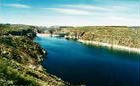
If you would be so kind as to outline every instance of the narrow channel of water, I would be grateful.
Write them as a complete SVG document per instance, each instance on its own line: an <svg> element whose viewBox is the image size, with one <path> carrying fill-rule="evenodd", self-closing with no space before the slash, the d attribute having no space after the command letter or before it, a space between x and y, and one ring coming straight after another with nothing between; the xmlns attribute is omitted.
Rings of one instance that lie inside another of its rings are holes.
<svg viewBox="0 0 140 86"><path fill-rule="evenodd" d="M44 58L43 65L47 70L47 72L48 72L57 76L63 79L64 80L74 84L85 84L88 86L140 86L138 85L140 81L139 78L139 71L140 67L139 62L140 55L132 53L121 52L117 51L110 50L102 47L97 47L85 45L81 43L74 41L67 40L62 38L44 37L36 37L35 42L39 43L48 53L47 58Z"/></svg>

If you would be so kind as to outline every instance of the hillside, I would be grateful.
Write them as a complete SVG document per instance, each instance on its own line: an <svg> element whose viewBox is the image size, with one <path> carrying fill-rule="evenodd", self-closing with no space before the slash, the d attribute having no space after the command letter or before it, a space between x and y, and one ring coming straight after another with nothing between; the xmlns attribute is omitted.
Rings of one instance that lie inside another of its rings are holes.
<svg viewBox="0 0 140 86"><path fill-rule="evenodd" d="M35 29L37 27L25 25L15 25L5 24L1 24L0 27L0 85L4 86L15 85L37 86L61 86L65 85L66 86L65 82L55 76L50 74L46 72L41 65L41 61L43 60L43 55L47 54L39 45L33 42L33 38L36 36Z"/></svg>
<svg viewBox="0 0 140 86"><path fill-rule="evenodd" d="M66 38L75 39L85 40L99 42L106 43L114 45L118 45L125 46L132 48L140 48L140 27L133 27L117 26L91 26L87 27L83 27L67 28L62 28L56 31L53 32L56 33L64 33L66 34Z"/></svg>

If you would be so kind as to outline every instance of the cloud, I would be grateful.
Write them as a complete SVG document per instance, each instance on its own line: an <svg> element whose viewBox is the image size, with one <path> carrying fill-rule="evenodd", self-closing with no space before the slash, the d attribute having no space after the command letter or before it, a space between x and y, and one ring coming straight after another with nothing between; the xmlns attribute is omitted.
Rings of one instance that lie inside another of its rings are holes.
<svg viewBox="0 0 140 86"><path fill-rule="evenodd" d="M103 6L99 5L101 6L93 5L88 5L84 4L74 5L76 4L72 5L68 4L66 5L60 5L60 7L66 8L79 9L83 10L96 11L109 12L115 12L113 11L119 12L117 11L122 11L135 10L132 8L136 7L133 5L129 6L131 5L115 5L107 6Z"/></svg>
<svg viewBox="0 0 140 86"><path fill-rule="evenodd" d="M58 12L60 13L72 15L89 15L93 14L93 13L89 11L76 9L66 8L43 8L45 9Z"/></svg>
<svg viewBox="0 0 140 86"><path fill-rule="evenodd" d="M72 25L77 26L100 25L117 25L115 26L122 25L135 25L139 25L140 19L138 8L140 7L135 4L113 4L108 5L104 4L100 5L95 3L95 4L73 4L62 4L46 5L42 5L37 8L32 4L32 6L27 5L23 4L8 4L4 3L6 4L2 4L2 6L7 6L17 8L30 8L34 9L30 11L29 14L30 15L25 15L19 12L21 11L19 10L18 14L14 13L9 16L10 12L8 11L7 10L5 14L0 14L1 15L5 17L1 17L1 21L0 22L8 22L6 21L13 23L33 24L36 25ZM16 9L11 10L14 12L15 10ZM0 5L1 7L1 3ZM5 15L6 14L8 15Z"/></svg>
<svg viewBox="0 0 140 86"><path fill-rule="evenodd" d="M13 7L18 8L31 8L31 6L23 4L3 4L3 6Z"/></svg>
<svg viewBox="0 0 140 86"><path fill-rule="evenodd" d="M75 5L77 4L70 5L72 4L67 4L65 5L59 5L54 7L48 8L44 8L42 9L47 9L47 10L59 13L67 14L72 15L98 15L96 16L105 15L103 14L109 15L110 13L114 15L115 13L115 15L122 14L120 15L125 14L126 14L127 11L128 13L131 8L129 8L126 6L117 5L115 6L116 5L110 6L103 6L89 5L83 4Z"/></svg>
<svg viewBox="0 0 140 86"><path fill-rule="evenodd" d="M101 17L97 18L96 16L96 18L92 17L93 18L89 17L84 17L83 15L82 19L80 16L43 16L35 15L37 16L33 15L26 15L22 14L24 15L18 15L20 16L14 15L16 18L14 18L11 16L3 18L0 22L5 22L9 21L7 22L12 23L29 24L34 25L49 26L56 25L64 26L62 25L67 26L94 26L92 25L99 26L103 26L101 25L108 26L140 26L139 21L140 23L140 20L138 19L129 18L125 17L120 17L114 16L114 17L112 16L111 18L107 17Z"/></svg>
<svg viewBox="0 0 140 86"><path fill-rule="evenodd" d="M62 5L65 7L73 8L78 9L89 10L93 10L106 11L111 11L112 9L104 7L97 6L91 5Z"/></svg>

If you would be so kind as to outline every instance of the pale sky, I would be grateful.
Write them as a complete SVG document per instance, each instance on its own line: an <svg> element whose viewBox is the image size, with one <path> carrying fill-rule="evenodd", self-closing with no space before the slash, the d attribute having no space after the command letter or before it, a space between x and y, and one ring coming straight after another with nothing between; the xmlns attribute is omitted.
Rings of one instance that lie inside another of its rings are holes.
<svg viewBox="0 0 140 86"><path fill-rule="evenodd" d="M0 0L0 23L9 23L20 24L37 25L50 26L54 25L73 26L99 26L103 25L116 26L140 26L140 0Z"/></svg>

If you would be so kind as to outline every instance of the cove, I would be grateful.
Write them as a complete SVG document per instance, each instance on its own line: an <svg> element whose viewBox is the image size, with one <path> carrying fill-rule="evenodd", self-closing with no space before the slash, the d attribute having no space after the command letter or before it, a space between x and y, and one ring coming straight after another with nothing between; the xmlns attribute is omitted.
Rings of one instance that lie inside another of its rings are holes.
<svg viewBox="0 0 140 86"><path fill-rule="evenodd" d="M139 66L140 59L139 61L140 55L138 54L126 52L118 51L111 50L103 47L91 46L85 45L81 43L75 41L69 40L63 39L65 38L45 37L36 37L34 41L40 44L42 48L43 48L47 51L48 55L44 59L42 64L45 69L46 67L46 71L59 77L65 81L66 81L72 84L84 84L87 86L139 86L139 82L140 82L139 78L139 74L140 64Z"/></svg>

